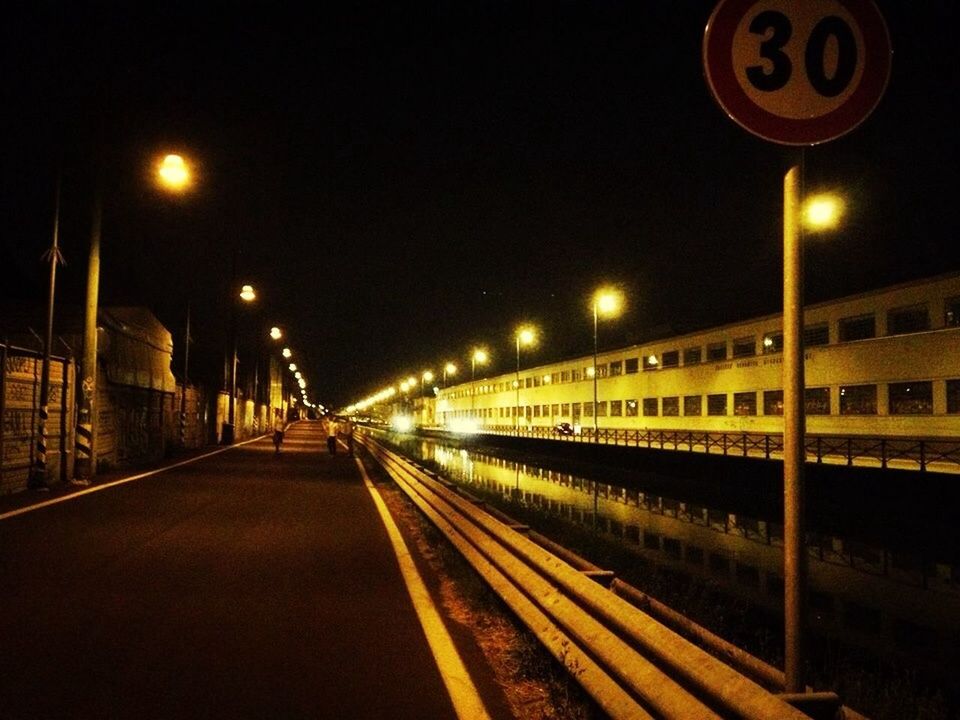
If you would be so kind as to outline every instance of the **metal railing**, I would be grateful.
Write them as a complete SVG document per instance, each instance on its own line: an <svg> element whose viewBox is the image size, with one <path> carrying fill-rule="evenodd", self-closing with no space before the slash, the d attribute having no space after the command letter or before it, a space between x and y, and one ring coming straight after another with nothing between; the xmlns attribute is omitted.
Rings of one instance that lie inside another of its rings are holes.
<svg viewBox="0 0 960 720"><path fill-rule="evenodd" d="M503 426L484 426L477 432L570 442L591 443L666 450L707 453L775 460L783 459L783 436L779 433L755 433L751 432L600 428L595 439L593 428L585 427L575 434L560 434L553 427L539 426L519 429ZM807 434L805 440L807 462L929 471L960 473L960 439L904 437L879 437L855 435L819 435Z"/></svg>
<svg viewBox="0 0 960 720"><path fill-rule="evenodd" d="M500 514L483 507L484 503L363 435L360 440L400 487L471 564L516 615L612 718L717 718L721 717L799 719L808 717L791 704L821 703L837 709L840 701L834 694L814 694L796 698L776 695L776 690L782 688L782 673L711 634L600 569ZM709 647L709 653L691 640L695 638Z"/></svg>

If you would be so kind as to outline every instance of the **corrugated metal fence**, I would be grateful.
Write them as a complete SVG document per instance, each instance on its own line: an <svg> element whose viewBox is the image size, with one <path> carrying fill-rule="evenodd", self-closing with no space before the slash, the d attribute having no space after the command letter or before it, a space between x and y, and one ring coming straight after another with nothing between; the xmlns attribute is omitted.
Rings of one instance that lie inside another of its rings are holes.
<svg viewBox="0 0 960 720"><path fill-rule="evenodd" d="M43 359L41 352L4 344L0 344L0 472L0 495L26 489L36 457L40 387ZM75 363L69 358L52 357L50 366L49 411L46 465L46 482L63 482L72 476L73 447Z"/></svg>

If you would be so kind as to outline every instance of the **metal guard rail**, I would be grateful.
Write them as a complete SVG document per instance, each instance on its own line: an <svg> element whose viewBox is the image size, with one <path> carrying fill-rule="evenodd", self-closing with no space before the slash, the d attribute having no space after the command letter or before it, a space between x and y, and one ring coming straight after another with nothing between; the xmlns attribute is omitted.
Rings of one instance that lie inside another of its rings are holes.
<svg viewBox="0 0 960 720"><path fill-rule="evenodd" d="M960 473L960 439L939 438L891 437L884 438L853 435L808 435L804 438L808 462L840 462L852 467L858 460L871 461L886 470L892 462L924 472L937 464L937 470ZM600 428L596 435L598 443L657 449L758 457L769 460L781 458L783 450L783 434L736 431L702 431ZM584 426L579 434L559 435L552 427L540 426L518 430L511 426L483 426L477 432L585 443L594 443L594 429Z"/></svg>
<svg viewBox="0 0 960 720"><path fill-rule="evenodd" d="M527 528L498 519L481 507L483 503L455 492L452 485L387 449L364 434L359 439L409 497L443 533L527 627L612 718L742 718L746 720L800 720L808 716L757 682L718 659L619 595L595 581L598 571L591 566L578 568L524 534ZM836 695L818 693L811 696L790 697L792 702L802 703L804 698L838 708ZM752 657L761 674L774 682L783 675Z"/></svg>

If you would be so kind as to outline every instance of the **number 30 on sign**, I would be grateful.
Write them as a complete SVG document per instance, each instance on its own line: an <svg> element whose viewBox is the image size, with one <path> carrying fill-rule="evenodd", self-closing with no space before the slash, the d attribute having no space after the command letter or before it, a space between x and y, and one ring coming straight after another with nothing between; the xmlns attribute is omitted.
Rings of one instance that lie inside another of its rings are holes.
<svg viewBox="0 0 960 720"><path fill-rule="evenodd" d="M849 132L867 117L882 97L889 77L891 49L886 24L871 0L721 0L712 14L704 36L703 61L708 84L716 100L731 118L756 136L789 146L823 143Z"/></svg>

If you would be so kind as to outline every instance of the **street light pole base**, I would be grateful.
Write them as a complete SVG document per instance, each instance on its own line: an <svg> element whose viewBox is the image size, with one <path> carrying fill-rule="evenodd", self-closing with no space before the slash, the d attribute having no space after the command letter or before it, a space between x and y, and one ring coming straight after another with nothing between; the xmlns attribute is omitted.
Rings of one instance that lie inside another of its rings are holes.
<svg viewBox="0 0 960 720"><path fill-rule="evenodd" d="M221 445L230 445L234 444L235 438L235 428L233 424L224 422L221 429Z"/></svg>

